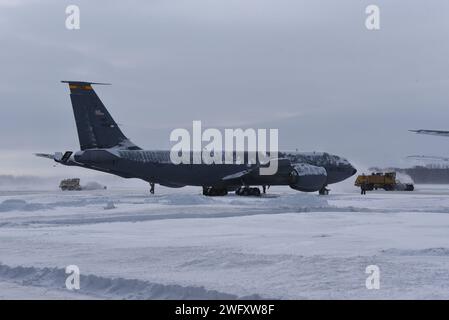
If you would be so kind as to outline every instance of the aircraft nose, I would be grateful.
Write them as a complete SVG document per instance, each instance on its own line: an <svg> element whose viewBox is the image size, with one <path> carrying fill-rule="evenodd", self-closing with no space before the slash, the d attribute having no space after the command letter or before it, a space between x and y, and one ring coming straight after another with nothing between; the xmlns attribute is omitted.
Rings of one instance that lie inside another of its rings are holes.
<svg viewBox="0 0 449 320"><path fill-rule="evenodd" d="M357 169L352 166L351 165L352 169L352 173L351 176L356 174L357 173Z"/></svg>

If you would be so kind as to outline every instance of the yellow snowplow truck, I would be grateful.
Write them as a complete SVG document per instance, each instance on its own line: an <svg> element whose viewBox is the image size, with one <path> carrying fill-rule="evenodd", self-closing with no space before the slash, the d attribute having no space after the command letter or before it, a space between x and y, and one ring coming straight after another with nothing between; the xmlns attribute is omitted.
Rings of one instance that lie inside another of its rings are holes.
<svg viewBox="0 0 449 320"><path fill-rule="evenodd" d="M66 191L79 191L82 189L80 183L80 179L78 178L74 178L72 179L66 179L61 181L59 187L61 190Z"/></svg>
<svg viewBox="0 0 449 320"><path fill-rule="evenodd" d="M373 173L370 175L365 175L363 174L358 176L355 182L355 186L360 187L363 195L366 191L370 191L379 189L383 189L387 191L414 191L414 185L410 183L402 183L396 179L396 172L391 172L383 173L379 172L377 173Z"/></svg>

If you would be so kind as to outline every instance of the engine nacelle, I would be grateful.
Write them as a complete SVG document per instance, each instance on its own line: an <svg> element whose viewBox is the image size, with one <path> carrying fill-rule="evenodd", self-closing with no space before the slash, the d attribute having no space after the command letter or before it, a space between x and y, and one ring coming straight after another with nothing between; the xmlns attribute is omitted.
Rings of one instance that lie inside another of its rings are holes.
<svg viewBox="0 0 449 320"><path fill-rule="evenodd" d="M327 175L327 170L323 167L315 166L308 164L293 164L294 170L290 173L291 179L290 187L296 190L306 192L314 192L319 190L326 185Z"/></svg>

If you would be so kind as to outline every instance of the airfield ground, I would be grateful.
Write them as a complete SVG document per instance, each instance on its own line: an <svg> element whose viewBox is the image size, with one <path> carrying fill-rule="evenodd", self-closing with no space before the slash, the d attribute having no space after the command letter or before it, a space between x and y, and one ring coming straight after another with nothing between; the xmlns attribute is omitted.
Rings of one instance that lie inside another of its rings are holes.
<svg viewBox="0 0 449 320"><path fill-rule="evenodd" d="M158 187L156 195L150 196L148 190L111 188L107 190L66 192L56 190L0 191L0 298L63 299L91 298L134 299L170 298L178 299L263 298L289 299L304 298L406 299L410 298L449 299L449 186L418 185L415 192L372 192L363 197L355 187L345 191L334 191L328 196L299 193L287 188L272 188L267 196L260 198L246 198L233 195L213 198L201 196L199 188L167 189ZM80 291L68 291L65 287L65 268L69 265L78 265L81 273ZM380 272L380 290L368 290L365 285L367 265L378 265ZM116 208L106 210L112 202Z"/></svg>

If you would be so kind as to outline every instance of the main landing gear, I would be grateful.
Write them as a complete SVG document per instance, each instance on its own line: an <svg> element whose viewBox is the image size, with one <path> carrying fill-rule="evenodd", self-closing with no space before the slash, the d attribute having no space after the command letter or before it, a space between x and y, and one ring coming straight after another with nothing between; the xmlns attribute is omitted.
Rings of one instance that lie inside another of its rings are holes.
<svg viewBox="0 0 449 320"><path fill-rule="evenodd" d="M208 187L203 186L203 195L208 196L224 196L228 194L228 192L226 188Z"/></svg>
<svg viewBox="0 0 449 320"><path fill-rule="evenodd" d="M270 187L270 185L264 185L262 186L263 194L266 194L267 189L271 188Z"/></svg>
<svg viewBox="0 0 449 320"><path fill-rule="evenodd" d="M253 188L245 186L241 187L239 187L235 192L236 195L243 196L260 196L261 194L260 189L257 187L253 187Z"/></svg>
<svg viewBox="0 0 449 320"><path fill-rule="evenodd" d="M257 197L261 196L261 192L259 188L255 187L241 186L236 189L235 194L241 196L257 196ZM203 195L208 196L224 196L228 194L228 192L227 188L214 187L210 186L203 186ZM265 193L266 191L266 185L263 192Z"/></svg>
<svg viewBox="0 0 449 320"><path fill-rule="evenodd" d="M323 186L319 191L319 195L328 195L330 190L331 189L327 189L326 186Z"/></svg>

